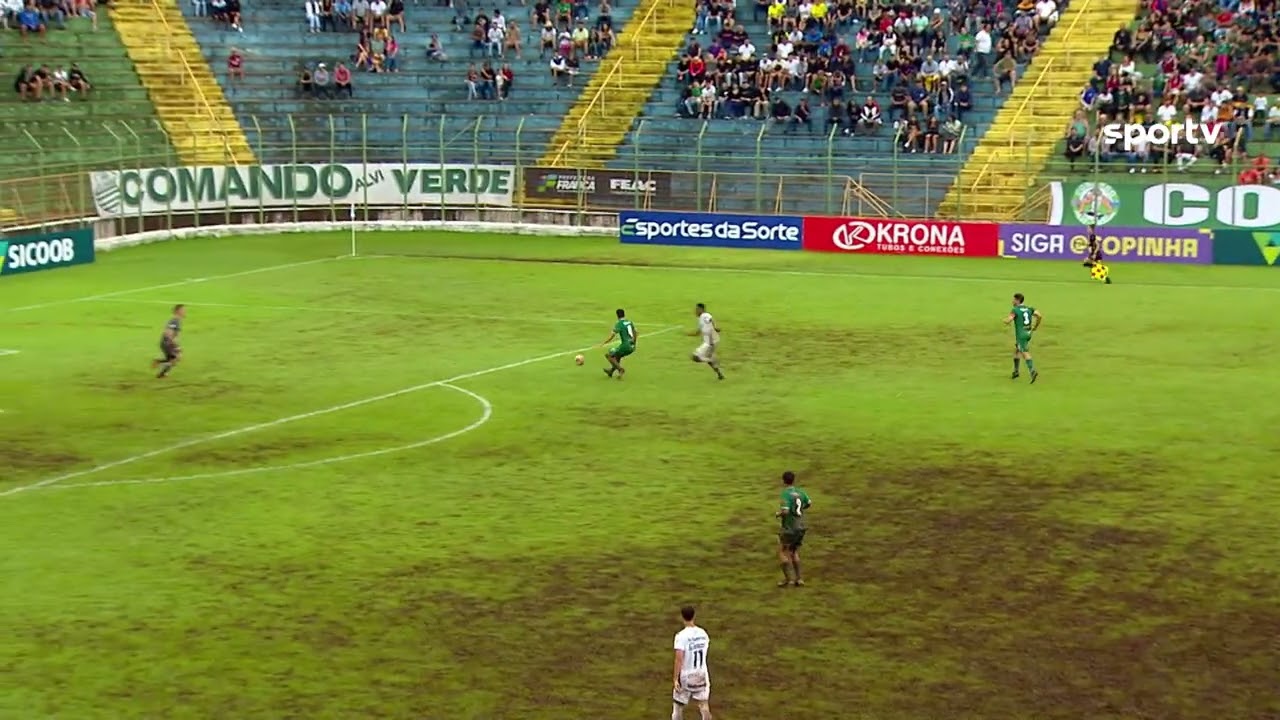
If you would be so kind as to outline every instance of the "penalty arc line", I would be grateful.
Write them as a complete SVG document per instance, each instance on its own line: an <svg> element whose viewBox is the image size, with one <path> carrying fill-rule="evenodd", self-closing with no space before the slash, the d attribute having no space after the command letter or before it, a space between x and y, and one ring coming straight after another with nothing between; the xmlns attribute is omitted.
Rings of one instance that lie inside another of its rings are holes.
<svg viewBox="0 0 1280 720"><path fill-rule="evenodd" d="M300 267L337 260L345 256L322 258L278 265L269 266L243 271L197 278L193 278L162 284L67 299L34 304L4 309L0 312L21 312L105 299L143 292L186 286L192 284L232 278L243 277L256 274Z"/></svg>
<svg viewBox="0 0 1280 720"><path fill-rule="evenodd" d="M463 428L427 439L399 446L280 465L260 466L224 471L175 476L82 482L48 486L48 490L64 490L78 488L105 487L124 485L135 485L228 478L261 473L303 469L399 453L433 445L453 439L477 429L489 421L493 413L493 407L489 400L479 394L446 382L437 385L471 397L481 405L482 412L479 418Z"/></svg>
<svg viewBox="0 0 1280 720"><path fill-rule="evenodd" d="M0 498L47 487L66 481L83 477L209 442L240 436L257 431L350 409L421 391L426 389L529 365L535 363L588 351L599 346L593 345L587 347L551 353L481 370L465 373L448 378L412 386L374 396L329 407L276 419L210 435L193 438L164 447L84 469L51 477L32 483L0 491ZM669 326L645 335L649 337L663 334L676 330L681 326Z"/></svg>

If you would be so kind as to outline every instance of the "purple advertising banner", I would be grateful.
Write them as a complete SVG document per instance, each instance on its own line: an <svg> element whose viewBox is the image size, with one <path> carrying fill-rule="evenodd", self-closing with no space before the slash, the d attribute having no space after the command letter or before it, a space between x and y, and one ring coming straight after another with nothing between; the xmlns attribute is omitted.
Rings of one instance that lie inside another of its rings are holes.
<svg viewBox="0 0 1280 720"><path fill-rule="evenodd" d="M1212 264L1213 252L1213 236L1210 230L1159 227L1135 228L1100 226L1098 232L1105 260L1114 260L1157 263ZM1058 226L1031 224L1001 224L1000 229L1000 256L1027 259L1066 260L1084 260L1090 231L1084 226Z"/></svg>

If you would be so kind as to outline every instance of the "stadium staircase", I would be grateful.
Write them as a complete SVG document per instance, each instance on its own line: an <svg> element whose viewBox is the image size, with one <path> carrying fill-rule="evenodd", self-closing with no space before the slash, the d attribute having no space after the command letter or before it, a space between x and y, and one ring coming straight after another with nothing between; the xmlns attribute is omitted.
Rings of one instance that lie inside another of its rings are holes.
<svg viewBox="0 0 1280 720"><path fill-rule="evenodd" d="M78 62L94 87L89 97L72 97L70 101L23 102L11 93L0 103L0 132L7 138L6 151L0 154L0 225L29 225L48 220L92 216L93 201L86 170L173 164L174 151L109 16L100 10L98 31L92 29L89 19L68 19L66 31L50 27L45 40L22 41L16 32L0 33L0 52L14 72L23 65L67 66Z"/></svg>
<svg viewBox="0 0 1280 720"><path fill-rule="evenodd" d="M547 59L538 56L538 33L529 25L529 8L506 2L495 5L521 28L524 48L520 59L508 50L506 57L492 58L496 67L509 62L516 76L510 97L504 101L469 99L465 79L469 64L486 61L481 52L472 52L469 19L478 8L490 13L495 6L457 0L450 5L434 1L406 2L406 31L396 33L401 46L399 73L353 72L354 98L329 99L300 95L295 80L303 65L349 63L358 35L348 30L307 33L302 4L248 1L244 5L243 32L234 32L184 7L191 29L262 162L384 162L423 161L535 166L568 110L597 71L598 63L585 61L573 87L551 82ZM245 52L246 79L234 82L225 76L226 57L234 45ZM635 7L634 0L613 2L612 22L619 34L624 34ZM442 61L427 59L425 50L432 34L438 35L447 57ZM606 55L605 66L621 47Z"/></svg>
<svg viewBox="0 0 1280 720"><path fill-rule="evenodd" d="M1098 59L1108 55L1114 31L1132 21L1139 7L1135 0L1084 0L1069 6L1039 53L1021 75L1021 79L977 147L939 209L939 215L958 219L1002 221L1020 218L1028 197L1028 188L1033 187L1060 142L1067 124L1079 106L1079 97Z"/></svg>
<svg viewBox="0 0 1280 720"><path fill-rule="evenodd" d="M681 49L695 19L694 4L685 0L642 0L635 13L638 19L620 38L620 47L611 53L562 122L542 160L542 165L573 168L603 168L608 160L613 158L649 97L666 73L669 61Z"/></svg>
<svg viewBox="0 0 1280 720"><path fill-rule="evenodd" d="M171 138L182 165L254 164L255 158L241 127L208 66L200 60L199 48L174 0L117 0L110 6L113 20L143 83L147 88L160 119Z"/></svg>
<svg viewBox="0 0 1280 720"><path fill-rule="evenodd" d="M660 170L673 172L671 207L732 212L924 217L934 215L980 135L984 132L1005 99L992 93L989 79L971 82L974 108L965 118L967 131L955 155L906 154L895 148L893 131L887 127L877 134L828 138L824 124L827 112L812 100L814 132L787 132L783 125L745 120L699 120L676 117L682 89L676 78L676 55L668 56L668 70L645 104L639 122L619 125L627 134L608 167L619 171ZM753 12L751 3L739 2L738 19L758 48L768 48L769 36L766 18ZM856 99L872 95L887 109L888 93L872 89L872 62L858 62ZM947 0L933 0L932 5L945 14L949 13ZM793 107L802 95L799 91L783 93ZM854 30L843 33L851 41ZM692 8L694 0L681 0Z"/></svg>

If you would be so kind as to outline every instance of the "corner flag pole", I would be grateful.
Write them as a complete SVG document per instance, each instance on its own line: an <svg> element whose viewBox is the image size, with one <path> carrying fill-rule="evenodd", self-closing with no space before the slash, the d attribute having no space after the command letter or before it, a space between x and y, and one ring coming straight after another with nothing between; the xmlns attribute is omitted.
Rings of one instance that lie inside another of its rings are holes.
<svg viewBox="0 0 1280 720"><path fill-rule="evenodd" d="M356 228L355 224L356 212L355 204L353 201L350 206L349 216L350 218L350 242L351 256L354 257L357 255L356 234Z"/></svg>

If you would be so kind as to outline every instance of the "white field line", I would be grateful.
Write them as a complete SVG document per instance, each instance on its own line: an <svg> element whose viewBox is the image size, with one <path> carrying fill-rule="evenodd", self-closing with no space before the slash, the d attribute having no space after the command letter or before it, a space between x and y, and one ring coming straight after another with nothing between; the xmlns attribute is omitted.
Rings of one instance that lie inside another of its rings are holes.
<svg viewBox="0 0 1280 720"><path fill-rule="evenodd" d="M265 267L218 275L186 279L179 281L143 287L28 305L4 309L0 309L0 313L7 312L20 312L104 299L150 291L158 290L217 280L241 277L262 273L301 267L340 259L345 256L329 257Z"/></svg>
<svg viewBox="0 0 1280 720"><path fill-rule="evenodd" d="M704 267L665 265L649 265L597 262L583 262L578 267L623 269L651 271L829 278L833 279L850 278L892 281L899 280L968 282L981 283L1010 282L1008 277L940 275L911 275L884 273L791 270L760 268ZM1280 286L1273 287L1190 284L1126 282L1125 287L1220 290L1270 292L1280 292ZM465 257L435 258L428 256L362 255L352 259L381 260L385 259L438 261L443 260L463 260L475 262L521 263L542 262L537 260L523 260L516 258L471 258ZM1036 279L1026 284L1043 285L1079 285L1089 281L1081 279ZM561 266L575 266L570 262L557 262Z"/></svg>
<svg viewBox="0 0 1280 720"><path fill-rule="evenodd" d="M355 306L347 307L310 306L302 305L265 305L226 303L212 303L195 300L179 301L173 300L117 299L101 299L96 302L123 304L143 304L172 305L178 302L185 302L197 308L204 307L275 311L387 316L404 317L431 317L503 322L541 322L561 324L576 324L600 326L605 325L600 319L595 320L534 316L529 317L485 315L447 312L382 310Z"/></svg>
<svg viewBox="0 0 1280 720"><path fill-rule="evenodd" d="M284 417L210 435L193 438L171 445L88 468L43 479L36 482L0 491L0 498L39 489L66 481L94 474L186 448L333 413L355 408L427 389L516 368L552 359L589 351L599 345L585 347L550 353L502 365L462 374L441 380L433 381L321 409ZM664 334L680 328L682 326L669 326L644 335L648 337Z"/></svg>
<svg viewBox="0 0 1280 720"><path fill-rule="evenodd" d="M489 400L477 393L445 382L437 385L471 397L481 405L482 411L480 418L462 428L424 440L394 447L335 456L314 460L279 465L259 466L223 471L174 476L71 483L51 486L46 489L57 490L124 485L155 484L172 482L226 478L260 473L302 469L404 452L444 442L476 430L492 418L493 408Z"/></svg>

